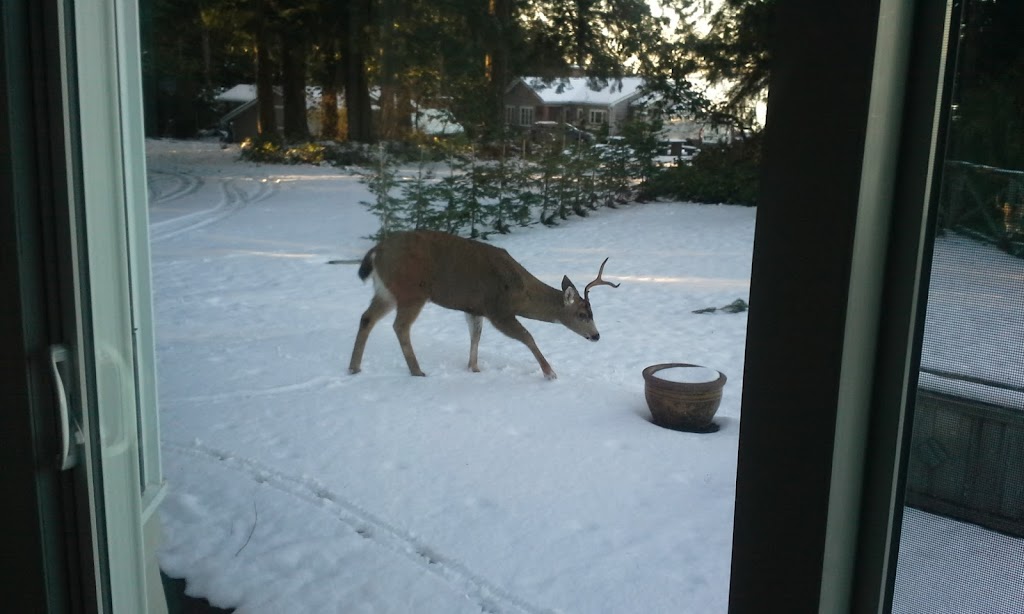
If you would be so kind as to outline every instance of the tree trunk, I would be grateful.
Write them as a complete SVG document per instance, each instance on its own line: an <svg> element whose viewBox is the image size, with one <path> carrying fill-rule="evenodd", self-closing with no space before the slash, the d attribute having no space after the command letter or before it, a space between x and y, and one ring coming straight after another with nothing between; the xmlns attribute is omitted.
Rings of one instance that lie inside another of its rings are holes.
<svg viewBox="0 0 1024 614"><path fill-rule="evenodd" d="M512 0L489 0L489 12L495 31L489 43L490 46L487 59L489 89L488 93L493 111L490 123L491 127L499 131L504 124L505 119L504 96L505 89L511 80L509 73L510 52L508 47L512 34L512 30L515 26L512 17Z"/></svg>
<svg viewBox="0 0 1024 614"><path fill-rule="evenodd" d="M256 77L258 121L258 132L261 137L272 137L278 135L275 107L275 98L273 90L273 69L271 65L269 54L269 47L270 38L267 26L266 0L260 0L258 4L256 24Z"/></svg>
<svg viewBox="0 0 1024 614"><path fill-rule="evenodd" d="M344 80L348 136L349 140L367 143L373 142L374 137L367 71L367 59L369 44L369 38L366 32L370 21L371 0L354 0L349 4L348 25L348 35L344 40L343 58L345 70Z"/></svg>
<svg viewBox="0 0 1024 614"><path fill-rule="evenodd" d="M210 30L204 23L201 27L201 39L203 66L203 84L207 94L211 92L213 87L212 80L212 57L210 37Z"/></svg>
<svg viewBox="0 0 1024 614"><path fill-rule="evenodd" d="M336 38L332 38L324 44L323 66L321 72L321 84L322 90L320 108L321 114L320 138L333 140L339 138L340 132L338 105L339 88L343 79L343 68L338 59L338 51L339 45Z"/></svg>
<svg viewBox="0 0 1024 614"><path fill-rule="evenodd" d="M284 137L289 141L302 141L310 139L307 118L305 79L306 61L307 57L305 44L297 40L298 36L290 36L290 41L283 36L281 43L282 65Z"/></svg>
<svg viewBox="0 0 1024 614"><path fill-rule="evenodd" d="M345 100L346 103L348 139L359 142L370 143L374 141L371 105L366 67L365 55L360 50L351 50L346 56Z"/></svg>

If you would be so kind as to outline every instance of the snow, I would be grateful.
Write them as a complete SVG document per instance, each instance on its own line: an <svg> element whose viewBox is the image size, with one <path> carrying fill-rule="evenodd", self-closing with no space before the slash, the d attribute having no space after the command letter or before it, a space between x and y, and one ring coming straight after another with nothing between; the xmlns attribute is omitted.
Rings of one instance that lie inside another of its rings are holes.
<svg viewBox="0 0 1024 614"><path fill-rule="evenodd" d="M892 612L896 614L940 613L993 614L1017 614L1024 609L1024 539L1016 539L963 522L959 522L912 508L905 508Z"/></svg>
<svg viewBox="0 0 1024 614"><path fill-rule="evenodd" d="M930 288L922 352L922 369L933 371L921 374L921 387L1024 411L1024 349L1019 342L1022 335L1020 306L1024 304L1024 260L1013 257L995 248L958 235L948 235L937 240L932 265L933 281ZM942 374L985 380L988 384L967 381Z"/></svg>
<svg viewBox="0 0 1024 614"><path fill-rule="evenodd" d="M655 378L669 382L694 384L714 382L720 375L718 371L704 367L696 366L674 366L657 370L652 374Z"/></svg>
<svg viewBox="0 0 1024 614"><path fill-rule="evenodd" d="M597 90L593 89L588 78L578 77L548 80L538 77L523 77L522 81L540 97L544 104L560 104L575 103L607 106L629 99L637 94L644 84L644 79L637 77L624 77L620 79L610 79L607 85Z"/></svg>
<svg viewBox="0 0 1024 614"><path fill-rule="evenodd" d="M464 128L454 120L453 116L448 112L441 109L421 108L411 115L411 120L419 132L429 135L447 135L460 134L464 132Z"/></svg>
<svg viewBox="0 0 1024 614"><path fill-rule="evenodd" d="M238 84L215 96L215 100L226 102L242 103L249 102L256 99L257 93L255 84Z"/></svg>
<svg viewBox="0 0 1024 614"><path fill-rule="evenodd" d="M188 591L246 612L376 612L704 612L725 611L728 592L736 453L746 313L710 318L691 311L748 297L754 208L661 204L605 209L554 229L534 227L493 239L542 280L558 287L564 273L582 288L608 256L604 277L621 288L598 287L590 295L601 340L594 344L556 324L523 321L560 378L548 382L527 348L485 325L477 374L466 369L470 340L463 315L428 304L412 329L412 342L427 378L410 377L388 318L372 332L358 376L345 372L358 323L373 293L355 274L376 222L359 202L370 197L354 175L332 168L254 165L236 161L238 150L200 143L152 141L148 163L153 177L152 236L163 463L170 490L161 510L166 536L159 562L169 575L187 578ZM642 369L663 362L691 362L729 374L718 415L719 433L700 435L670 431L653 425L644 399Z"/></svg>
<svg viewBox="0 0 1024 614"><path fill-rule="evenodd" d="M257 86L254 84L237 84L214 96L214 99L221 102L240 103L248 103L256 100L257 96ZM322 98L322 87L314 85L305 86L306 100L306 110L319 108ZM339 97L338 104L338 108L343 108L343 97ZM280 88L274 88L276 94L280 95Z"/></svg>
<svg viewBox="0 0 1024 614"><path fill-rule="evenodd" d="M552 229L536 226L493 239L537 276L555 286L565 273L578 284L592 280L603 257L610 257L603 276L621 288L598 287L590 295L602 340L592 343L555 324L523 321L560 378L546 381L528 349L485 325L477 374L467 371L469 337L463 315L428 304L412 329L412 343L427 378L410 377L388 318L370 336L359 375L345 372L358 323L373 291L355 273L377 224L361 204L369 195L353 173L329 167L256 165L238 161L238 148L205 142L149 141L148 146L152 254L163 468L170 490L159 511L165 534L158 561L167 575L187 579L187 592L245 613L673 612L715 613L727 611L740 399L747 314L699 315L692 310L747 299L755 209L664 202L602 210ZM653 426L645 403L642 369L669 361L697 364L728 375L713 435L678 432ZM1007 558L989 583L1012 595L1015 569ZM927 543L905 546L900 560L930 560ZM1022 542L983 532L1008 552Z"/></svg>

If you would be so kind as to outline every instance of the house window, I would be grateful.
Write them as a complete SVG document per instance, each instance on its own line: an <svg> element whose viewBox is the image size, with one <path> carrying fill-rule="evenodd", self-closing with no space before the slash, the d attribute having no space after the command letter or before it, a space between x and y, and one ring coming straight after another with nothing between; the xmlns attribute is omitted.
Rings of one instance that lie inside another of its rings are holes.
<svg viewBox="0 0 1024 614"><path fill-rule="evenodd" d="M520 107L519 112L519 125L528 126L533 124L534 110L532 107Z"/></svg>
<svg viewBox="0 0 1024 614"><path fill-rule="evenodd" d="M514 125L516 122L516 108L513 106L505 106L505 121L507 125Z"/></svg>
<svg viewBox="0 0 1024 614"><path fill-rule="evenodd" d="M589 114L589 124L603 124L607 122L607 111L601 110L591 110Z"/></svg>

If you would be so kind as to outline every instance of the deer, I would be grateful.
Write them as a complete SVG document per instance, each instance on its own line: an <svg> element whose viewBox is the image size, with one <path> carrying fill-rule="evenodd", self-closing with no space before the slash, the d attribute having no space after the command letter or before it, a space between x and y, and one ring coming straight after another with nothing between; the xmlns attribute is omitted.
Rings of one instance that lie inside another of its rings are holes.
<svg viewBox="0 0 1024 614"><path fill-rule="evenodd" d="M597 286L620 286L602 279L606 259L602 262L596 279L586 285L582 298L568 276L563 276L560 291L542 282L530 273L505 250L485 243L438 231L418 230L390 234L367 252L358 270L360 280L372 277L374 293L369 306L361 316L348 370L352 375L360 372L363 353L369 334L378 321L393 310L397 310L393 326L410 373L414 376L424 376L411 345L410 328L427 302L465 313L470 333L469 371L479 372L478 349L484 317L500 332L526 345L539 364L545 378L554 380L557 376L530 334L516 317L561 324L586 339L595 342L601 337L594 322L588 291Z"/></svg>

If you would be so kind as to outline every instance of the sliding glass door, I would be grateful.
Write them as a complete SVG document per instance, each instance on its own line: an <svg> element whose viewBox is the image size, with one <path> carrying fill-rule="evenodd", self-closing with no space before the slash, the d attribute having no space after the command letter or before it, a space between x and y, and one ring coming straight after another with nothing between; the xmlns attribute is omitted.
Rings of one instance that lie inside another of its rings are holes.
<svg viewBox="0 0 1024 614"><path fill-rule="evenodd" d="M153 513L162 493L158 445L148 270L147 223L136 2L12 1L3 3L2 78L3 144L3 215L5 314L3 347L16 377L10 409L4 416L5 479L12 480L12 499L19 502L13 533L20 536L6 577L26 577L23 589L4 603L20 611L79 611L158 612L165 607L154 554L160 531Z"/></svg>
<svg viewBox="0 0 1024 614"><path fill-rule="evenodd" d="M936 165L939 196L923 327L920 376L917 385L894 605L894 612L977 613L1018 611L1024 603L1024 416L1024 89L1024 56L1018 38L1024 27L1024 6L1017 2L966 1L955 29L961 33L952 98L946 117L946 137Z"/></svg>

